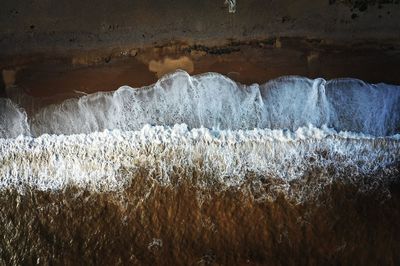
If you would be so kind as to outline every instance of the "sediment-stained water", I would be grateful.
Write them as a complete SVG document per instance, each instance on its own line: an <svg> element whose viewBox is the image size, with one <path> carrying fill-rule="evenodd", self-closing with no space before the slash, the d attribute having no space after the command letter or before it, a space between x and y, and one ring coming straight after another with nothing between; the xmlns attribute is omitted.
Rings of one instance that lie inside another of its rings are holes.
<svg viewBox="0 0 400 266"><path fill-rule="evenodd" d="M45 107L26 113L22 102L0 99L0 212L2 237L0 250L2 262L18 264L108 264L112 263L161 264L272 264L371 263L396 264L399 260L400 236L396 221L399 217L400 125L400 87L386 84L368 84L359 80L345 79L332 80L285 77L262 84L242 85L214 72L192 77L185 72L179 71L164 77L151 86L137 89L124 86L113 92L92 94Z"/></svg>

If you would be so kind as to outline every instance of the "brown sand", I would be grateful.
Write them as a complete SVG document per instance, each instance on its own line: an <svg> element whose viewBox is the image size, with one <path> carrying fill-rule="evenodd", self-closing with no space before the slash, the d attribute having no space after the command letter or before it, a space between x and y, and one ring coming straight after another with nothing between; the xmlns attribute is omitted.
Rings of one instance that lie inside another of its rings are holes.
<svg viewBox="0 0 400 266"><path fill-rule="evenodd" d="M15 58L4 65L3 77L6 71L9 78L14 74L14 79L8 82L8 86L13 84L20 87L31 96L58 100L98 91L107 91L114 90L123 85L128 85L134 87L140 87L154 83L160 76L178 69L182 69L194 75L206 72L216 72L226 75L234 80L245 84L260 83L285 75L297 75L306 76L311 78L322 77L327 79L345 77L357 78L371 82L382 82L400 84L400 77L396 72L400 67L400 53L390 47L371 47L367 45L355 47L335 46L316 40L289 39L291 38L242 43L233 43L229 45L220 47L190 46L182 44L171 44L160 47L135 49L128 48L77 53L61 57L49 58L43 56Z"/></svg>

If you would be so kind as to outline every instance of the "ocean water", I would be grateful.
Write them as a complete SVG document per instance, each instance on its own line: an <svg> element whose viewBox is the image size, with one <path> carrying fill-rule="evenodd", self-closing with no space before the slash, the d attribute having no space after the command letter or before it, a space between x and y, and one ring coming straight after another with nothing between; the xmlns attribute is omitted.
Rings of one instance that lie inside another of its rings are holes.
<svg viewBox="0 0 400 266"><path fill-rule="evenodd" d="M122 87L113 92L100 92L45 107L37 111L29 118L23 110L10 100L1 99L0 146L0 189L32 187L41 190L60 190L69 185L96 191L119 191L131 183L131 175L138 169L147 169L149 177L165 185L171 184L171 177L176 171L190 177L194 172L201 177L191 181L202 187L220 185L227 187L240 187L250 172L261 179L265 177L282 180L286 182L302 178L315 168L323 169L324 182L331 182L345 175L351 183L365 176L395 170L400 160L400 87L386 84L370 84L354 79L340 79L327 81L321 78L313 80L297 76L283 77L263 84L241 85L220 74L214 73L192 76L183 71L178 71L164 77L153 85L143 88Z"/></svg>
<svg viewBox="0 0 400 266"><path fill-rule="evenodd" d="M156 84L141 88L122 87L112 92L99 92L47 106L32 104L24 96L0 100L0 265L11 265L334 265L398 265L400 242L398 221L400 217L400 86L384 84L369 84L356 79L316 80L293 76L283 77L263 84L243 85L215 72L192 77L182 70L162 77Z"/></svg>

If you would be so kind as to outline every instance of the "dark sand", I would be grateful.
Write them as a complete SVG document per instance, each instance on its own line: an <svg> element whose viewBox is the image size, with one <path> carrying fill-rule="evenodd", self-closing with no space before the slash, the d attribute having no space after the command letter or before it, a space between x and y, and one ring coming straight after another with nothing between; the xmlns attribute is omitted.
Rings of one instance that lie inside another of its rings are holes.
<svg viewBox="0 0 400 266"><path fill-rule="evenodd" d="M29 95L47 99L51 102L98 91L112 91L124 85L128 85L132 87L140 87L152 84L162 75L180 68L193 75L208 72L217 72L225 75L236 81L246 84L257 83L261 84L269 80L286 75L298 75L312 78L321 77L328 79L344 77L358 78L371 83L383 82L395 84L400 84L400 76L396 73L400 67L400 51L389 46L376 47L363 44L356 46L334 46L318 40L290 39L275 39L242 43L233 43L229 45L217 47L193 46L182 44L171 44L154 48L124 48L109 50L82 52L49 58L43 55L15 58L2 66L9 73L6 84L9 88L13 84L21 88ZM8 88L8 94L12 96L12 89Z"/></svg>

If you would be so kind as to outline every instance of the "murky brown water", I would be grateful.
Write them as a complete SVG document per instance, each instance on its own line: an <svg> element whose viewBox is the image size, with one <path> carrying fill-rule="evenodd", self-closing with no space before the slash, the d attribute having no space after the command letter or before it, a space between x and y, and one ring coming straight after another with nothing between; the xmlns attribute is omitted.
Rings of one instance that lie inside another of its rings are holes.
<svg viewBox="0 0 400 266"><path fill-rule="evenodd" d="M325 186L319 195L299 203L276 191L273 198L266 198L246 184L236 189L223 189L219 188L201 189L185 181L179 182L172 186L163 186L145 176L137 175L130 186L123 191L110 193L96 193L70 187L58 192L42 192L29 189L22 195L12 189L0 192L0 256L1 263L5 265L124 265L128 264L141 265L332 265L395 265L399 263L400 233L399 229L400 209L400 187L398 183L387 184L386 189L378 188L362 192L357 185L337 182ZM272 181L266 180L261 191L267 192ZM299 189L314 186L304 181L298 184Z"/></svg>

